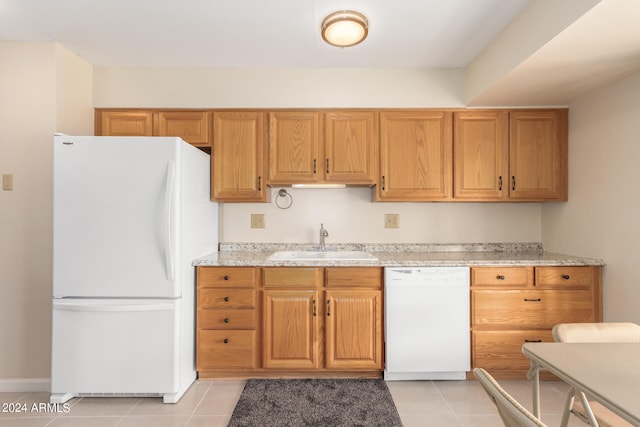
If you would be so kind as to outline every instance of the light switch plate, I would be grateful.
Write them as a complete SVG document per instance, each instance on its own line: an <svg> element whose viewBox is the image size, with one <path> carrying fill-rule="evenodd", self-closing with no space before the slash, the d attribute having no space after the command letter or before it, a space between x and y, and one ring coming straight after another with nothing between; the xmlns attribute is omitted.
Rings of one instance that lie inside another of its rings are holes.
<svg viewBox="0 0 640 427"><path fill-rule="evenodd" d="M264 229L265 227L265 215L263 214L251 214L251 228L259 228Z"/></svg>
<svg viewBox="0 0 640 427"><path fill-rule="evenodd" d="M2 177L2 185L3 191L9 191L13 190L13 174L3 174Z"/></svg>
<svg viewBox="0 0 640 427"><path fill-rule="evenodd" d="M399 214L385 214L385 228L399 228Z"/></svg>

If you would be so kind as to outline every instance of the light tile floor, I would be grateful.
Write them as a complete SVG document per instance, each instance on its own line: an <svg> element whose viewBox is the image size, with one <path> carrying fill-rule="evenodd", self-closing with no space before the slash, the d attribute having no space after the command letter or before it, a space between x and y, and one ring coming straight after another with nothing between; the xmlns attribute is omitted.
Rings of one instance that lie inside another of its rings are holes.
<svg viewBox="0 0 640 427"><path fill-rule="evenodd" d="M197 381L177 404L163 404L160 398L81 398L71 399L68 413L31 412L32 405L48 402L49 393L0 393L0 427L152 427L222 427L226 426L244 386L244 381ZM387 383L405 427L486 427L503 426L495 408L477 381L393 381ZM542 381L541 386L542 419L550 427L559 425L567 386L559 381ZM503 381L499 383L521 403L531 411L531 384L527 381ZM583 423L571 416L569 427L586 427ZM15 413L16 408L27 408L27 413Z"/></svg>

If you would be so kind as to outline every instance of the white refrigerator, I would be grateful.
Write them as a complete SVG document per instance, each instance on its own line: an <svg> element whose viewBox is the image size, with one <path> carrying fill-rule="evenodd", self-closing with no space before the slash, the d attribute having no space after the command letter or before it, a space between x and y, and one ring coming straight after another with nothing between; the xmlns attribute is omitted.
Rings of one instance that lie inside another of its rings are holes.
<svg viewBox="0 0 640 427"><path fill-rule="evenodd" d="M208 154L175 137L101 137L56 135L54 139L53 283L51 403L62 403L75 396L162 396L165 403L176 403L195 380L195 271L191 264L193 259L218 250L218 205L210 201L210 158Z"/></svg>

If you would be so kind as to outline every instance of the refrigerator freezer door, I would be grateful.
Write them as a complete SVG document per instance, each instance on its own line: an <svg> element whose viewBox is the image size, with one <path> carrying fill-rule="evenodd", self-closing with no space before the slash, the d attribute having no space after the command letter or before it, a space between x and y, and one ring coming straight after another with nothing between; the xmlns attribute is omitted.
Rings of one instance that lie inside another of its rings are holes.
<svg viewBox="0 0 640 427"><path fill-rule="evenodd" d="M178 146L184 142L177 138L149 138L79 137L55 136L54 141L54 264L53 291L54 297L176 297L181 295L179 272L180 267L176 260L179 255L178 228L180 224L178 214L180 159Z"/></svg>
<svg viewBox="0 0 640 427"><path fill-rule="evenodd" d="M53 299L52 377L51 382L52 401L64 401L74 395L96 393L132 394L137 393L170 394L178 391L178 375L175 367L177 354L176 331L179 314L179 300L129 300Z"/></svg>

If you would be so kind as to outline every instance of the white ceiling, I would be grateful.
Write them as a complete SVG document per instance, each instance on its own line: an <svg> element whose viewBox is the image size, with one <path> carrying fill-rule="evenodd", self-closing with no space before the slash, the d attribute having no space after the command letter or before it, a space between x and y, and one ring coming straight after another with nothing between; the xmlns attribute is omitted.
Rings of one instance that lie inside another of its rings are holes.
<svg viewBox="0 0 640 427"><path fill-rule="evenodd" d="M0 40L39 41L56 41L96 66L298 68L344 67L349 68L466 68L529 6L537 2L544 2L559 7L580 0L176 0L0 0ZM511 105L528 104L565 105L602 85L640 72L640 0L603 0L587 13L488 87L473 100L473 105ZM368 17L370 25L369 37L360 45L343 49L330 46L322 41L318 30L323 17L333 11L346 8L360 11Z"/></svg>
<svg viewBox="0 0 640 427"><path fill-rule="evenodd" d="M402 68L465 67L526 5L530 0L228 0L0 0L0 39L9 40L57 41L95 66L185 66L208 67L368 67ZM347 49L333 48L322 41L319 31L322 19L331 12L345 8L353 9L366 14L370 24L369 37L363 44Z"/></svg>

